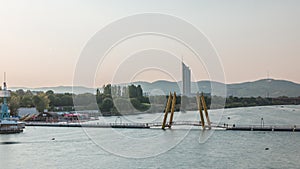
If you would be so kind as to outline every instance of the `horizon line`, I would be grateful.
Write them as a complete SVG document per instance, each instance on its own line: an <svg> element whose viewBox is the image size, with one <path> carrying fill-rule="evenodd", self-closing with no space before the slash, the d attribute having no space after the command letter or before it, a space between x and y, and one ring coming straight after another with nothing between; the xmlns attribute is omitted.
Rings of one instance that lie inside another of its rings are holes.
<svg viewBox="0 0 300 169"><path fill-rule="evenodd" d="M266 78L265 78L263 78L254 80L240 82L226 83L225 81L225 83L217 81L213 81L206 79L208 80L191 81L193 83L208 81L213 82L221 83L226 85L239 84L251 82L254 82L262 80L272 80L285 81L295 83L300 85L300 83L293 81L285 79ZM66 85L48 86L31 87L23 86L12 86L8 88L26 88L30 89L45 88L62 87L76 87L93 88L101 88L104 85L100 85L101 87L95 87L81 86L77 86L79 85L73 86L72 84L70 85ZM128 82L124 82L116 84L113 84L113 86L116 85L121 85L135 83L143 82L150 83L155 83L160 81L164 81L168 82L177 83L182 82L182 80L180 81L171 81L163 79L159 80L151 81L142 81ZM105 85L109 84L111 83L107 83Z"/></svg>

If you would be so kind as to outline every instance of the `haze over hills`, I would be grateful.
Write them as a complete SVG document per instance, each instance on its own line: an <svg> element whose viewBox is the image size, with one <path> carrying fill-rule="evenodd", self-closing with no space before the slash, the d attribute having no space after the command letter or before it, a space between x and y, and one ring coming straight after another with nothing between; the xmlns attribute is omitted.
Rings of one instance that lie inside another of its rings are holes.
<svg viewBox="0 0 300 169"><path fill-rule="evenodd" d="M231 84L226 84L227 90L227 96L246 97L259 97L257 96L266 97L277 97L281 96L296 97L300 96L300 84L295 83L290 81L282 80L266 79L262 79L256 81ZM173 82L161 80L150 83L151 82L137 82L125 84L120 84L120 86L125 86L129 84L141 85L144 91L145 92L151 95L157 95L167 93L171 91L175 91L177 93L181 93L180 91L182 83L180 82ZM37 91L43 91L52 90L56 93L70 93L74 92L75 94L90 93L95 93L96 89L79 86L71 87L73 86L60 86L56 87L47 87L33 88L19 87L15 87L9 88L14 91L18 89ZM216 86L224 87L224 83L205 81L199 81L197 82L192 82L192 93L196 93L198 91L206 93L211 93L211 82Z"/></svg>
<svg viewBox="0 0 300 169"><path fill-rule="evenodd" d="M56 93L73 93L77 94L88 93L96 93L96 89L80 86L73 86L75 87L69 86L58 86L54 87L40 87L36 88L20 87L9 87L9 90L16 91L14 90L23 89L24 91L28 90L35 91L41 91L45 92L49 90L53 90Z"/></svg>
<svg viewBox="0 0 300 169"><path fill-rule="evenodd" d="M227 85L227 95L230 96L248 97L252 96L257 97L259 96L264 97L270 96L268 97L277 97L281 96L296 97L300 96L300 84L295 83L290 81L283 80L265 79L264 79L252 82L246 82L237 84L233 84Z"/></svg>

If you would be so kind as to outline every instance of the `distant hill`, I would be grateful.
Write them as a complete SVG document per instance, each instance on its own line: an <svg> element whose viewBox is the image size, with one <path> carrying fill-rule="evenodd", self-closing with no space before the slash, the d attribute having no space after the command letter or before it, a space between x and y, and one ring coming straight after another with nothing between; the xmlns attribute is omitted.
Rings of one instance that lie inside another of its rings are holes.
<svg viewBox="0 0 300 169"><path fill-rule="evenodd" d="M248 97L252 96L256 97L258 96L265 97L267 96L272 97L277 97L281 96L296 97L300 96L300 84L284 80L264 79L252 82L248 82L236 84L231 84L227 85L227 94L228 96L233 95L231 96Z"/></svg>
<svg viewBox="0 0 300 169"><path fill-rule="evenodd" d="M43 87L35 88L19 87L14 87L8 88L13 91L20 89L23 89L24 91L28 90L35 91L41 91L45 92L49 90L53 90L56 93L73 93L77 94L90 93L96 93L96 89L86 87L78 86L73 86L75 87L69 86L59 86L55 87Z"/></svg>
<svg viewBox="0 0 300 169"><path fill-rule="evenodd" d="M300 84L284 80L266 79L256 80L258 81L240 83L230 84L226 84L227 92L227 96L246 97L259 97L257 96L265 97L269 96L270 97L277 97L281 96L296 97L300 96ZM137 85L140 84L145 92L151 93L152 90L156 91L160 90L164 93L169 93L167 92L173 91L177 93L181 93L180 90L182 87L182 83L180 82L160 81L156 81L151 83L147 82L139 82L129 83ZM196 93L197 91L207 93L211 93L211 84L213 83L217 90L225 86L223 83L207 81L192 82L192 93ZM127 84L122 84L125 85Z"/></svg>
<svg viewBox="0 0 300 169"><path fill-rule="evenodd" d="M226 84L227 90L227 96L246 97L259 97L257 96L266 97L266 96L273 97L285 96L292 97L296 97L300 96L300 84L284 80L263 79L258 81L230 84ZM180 82L173 82L161 80L150 83L148 82L142 82L124 83L119 85L124 86L131 84L141 85L144 91L152 95L157 95L174 91L179 94L181 93L180 91L182 83ZM95 93L96 89L78 86L74 87L70 86L60 86L56 87L47 87L35 88L17 87L13 87L9 89L14 90L19 89L37 91L43 91L52 90L56 93L73 93L77 94L88 93ZM197 82L192 82L192 93L196 93L198 91L206 93L211 93L211 83L218 87L224 87L224 83L205 81L201 81Z"/></svg>

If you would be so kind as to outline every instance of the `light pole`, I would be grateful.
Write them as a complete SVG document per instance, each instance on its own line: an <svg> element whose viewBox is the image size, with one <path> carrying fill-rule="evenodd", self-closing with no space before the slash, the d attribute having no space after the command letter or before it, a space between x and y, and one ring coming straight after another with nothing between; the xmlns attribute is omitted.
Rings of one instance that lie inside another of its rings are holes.
<svg viewBox="0 0 300 169"><path fill-rule="evenodd" d="M265 119L261 118L261 128L265 127L264 126L264 120Z"/></svg>

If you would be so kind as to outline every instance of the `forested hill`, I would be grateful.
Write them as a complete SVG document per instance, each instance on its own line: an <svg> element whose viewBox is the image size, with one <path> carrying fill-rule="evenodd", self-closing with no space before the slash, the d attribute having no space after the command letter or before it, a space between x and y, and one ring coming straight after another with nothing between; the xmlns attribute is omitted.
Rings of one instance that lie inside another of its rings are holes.
<svg viewBox="0 0 300 169"><path fill-rule="evenodd" d="M267 79L258 80L258 81L235 84L233 84L227 85L227 95L230 96L230 95L240 97L251 97L249 96L257 97L259 96L264 97L268 96L271 97L277 97L281 96L296 97L300 96L300 84L295 83L290 81L282 80Z"/></svg>
<svg viewBox="0 0 300 169"><path fill-rule="evenodd" d="M296 97L300 96L300 84L284 80L262 79L257 81L240 83L230 84L226 85L227 92L227 96L244 97L259 97L257 96L265 97L269 96L270 97L277 97L281 96ZM177 82L161 81L157 81L152 83L144 82L137 82L134 84L140 84L145 92L149 92L154 90L152 89L160 90L167 94L170 91L175 91L180 94L181 82L175 83ZM195 93L198 91L206 93L211 93L211 83L214 83L214 86L222 88L224 85L223 83L206 81L201 81L197 82L192 82L192 92Z"/></svg>
<svg viewBox="0 0 300 169"><path fill-rule="evenodd" d="M246 97L259 97L257 96L266 97L266 96L273 97L285 96L292 97L296 97L300 96L300 84L284 80L264 79L256 81L240 83L230 84L226 84L227 90L227 96ZM151 83L147 82L139 82L129 83L137 85L140 84L145 92L152 94L158 95L172 91L180 93L181 82L174 82L159 80L161 81L156 81ZM14 88L10 88L11 90L24 89L24 90L41 91L53 90L56 93L64 93L66 92L78 94L85 93L96 93L96 89L84 87L80 87L80 86L72 88L71 86L61 86L57 87L52 87L30 88L24 88L20 87ZM206 93L211 93L211 83L215 83L215 86L219 86L221 87L225 85L223 83L206 81L201 81L197 82L192 82L192 92L194 93L198 91ZM125 86L129 84L121 84L121 86Z"/></svg>

